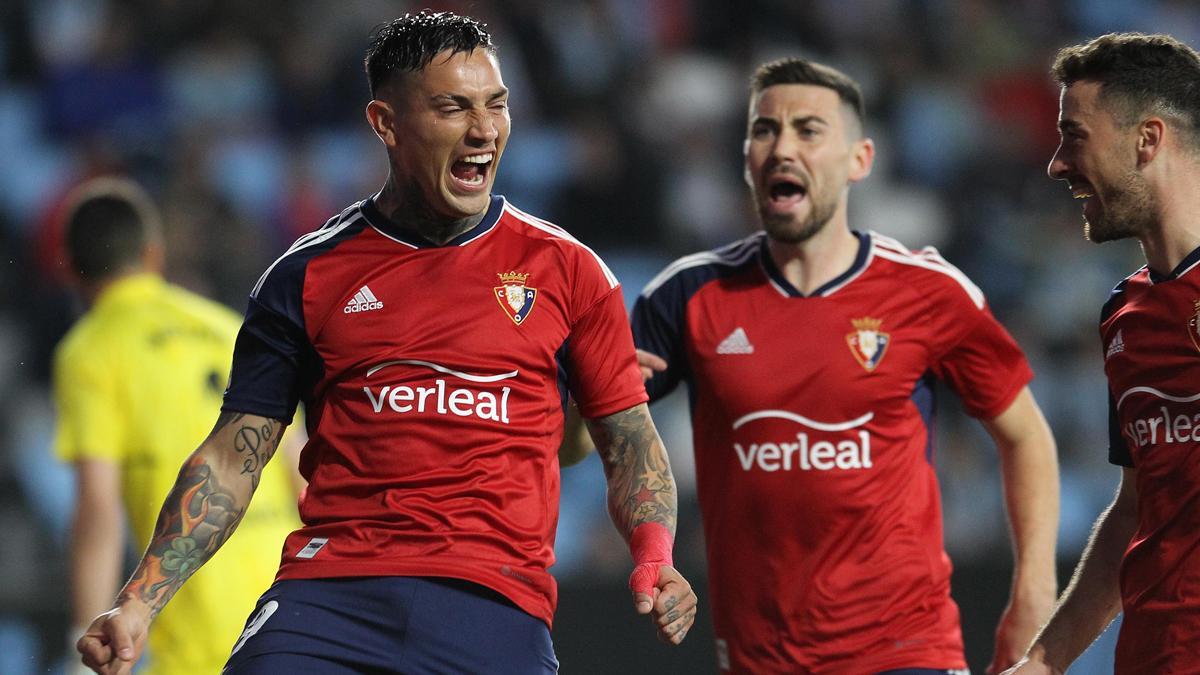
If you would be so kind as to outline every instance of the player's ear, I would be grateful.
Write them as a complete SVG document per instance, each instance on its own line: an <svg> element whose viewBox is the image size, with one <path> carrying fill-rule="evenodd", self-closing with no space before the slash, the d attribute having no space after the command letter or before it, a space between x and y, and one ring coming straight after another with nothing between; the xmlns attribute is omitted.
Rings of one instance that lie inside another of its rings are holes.
<svg viewBox="0 0 1200 675"><path fill-rule="evenodd" d="M875 155L875 149L873 140L864 137L854 141L851 156L851 163L848 177L851 182L858 182L869 176L871 172Z"/></svg>
<svg viewBox="0 0 1200 675"><path fill-rule="evenodd" d="M379 99L373 99L366 105L365 115L373 131L388 148L397 146L397 136L395 127L396 111L390 103Z"/></svg>
<svg viewBox="0 0 1200 675"><path fill-rule="evenodd" d="M144 270L160 275L164 273L166 265L166 255L165 248L160 240L152 240L143 248L141 261Z"/></svg>
<svg viewBox="0 0 1200 675"><path fill-rule="evenodd" d="M1164 145L1167 133L1166 123L1162 118L1155 116L1142 121L1138 126L1138 136L1136 149L1139 166L1143 166L1151 162Z"/></svg>

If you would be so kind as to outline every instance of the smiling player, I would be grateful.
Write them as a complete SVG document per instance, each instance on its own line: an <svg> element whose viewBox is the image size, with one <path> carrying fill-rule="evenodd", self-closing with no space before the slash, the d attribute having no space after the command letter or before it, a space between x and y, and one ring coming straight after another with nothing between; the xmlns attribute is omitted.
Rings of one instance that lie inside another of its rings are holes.
<svg viewBox="0 0 1200 675"><path fill-rule="evenodd" d="M970 413L982 420L999 448L1016 559L1010 604L998 626L993 671L1017 660L1055 598L1054 547L1058 508L1057 466L1053 439L1026 384L1033 376L1018 346L992 316L979 289L930 247L913 252L891 238L849 229L847 210L849 186L870 174L875 146L864 134L862 93L848 76L820 64L790 59L762 65L753 78L744 168L764 231L715 251L687 256L673 263L646 287L634 308L633 329L652 401L686 381L691 401L698 488L706 539L719 668L738 673L944 673L965 667L958 610L950 596L950 563L943 549L941 507L933 459L933 378L941 378L956 390Z"/></svg>
<svg viewBox="0 0 1200 675"><path fill-rule="evenodd" d="M1200 197L1200 53L1168 35L1108 34L1059 51L1052 72L1061 87L1059 127L1063 138L1047 170L1052 178L1066 181L1076 198L1084 199L1085 236L1095 243L1133 237L1140 243L1148 264L1117 285L1101 313L1100 333L1110 397L1109 461L1122 467L1121 485L1114 501L1100 517L1062 601L1018 670L1021 675L1063 673L1120 611L1124 612L1115 655L1116 674L1196 674L1200 647L1200 549L1196 545L1200 522L1200 465L1196 461L1200 432L1197 384L1200 378Z"/></svg>
<svg viewBox="0 0 1200 675"><path fill-rule="evenodd" d="M310 436L299 465L309 485L299 509L304 526L287 537L276 582L261 599L225 669L225 673L552 673L558 669L549 633L557 590L550 572L559 493L558 448L568 390L598 433L614 523L630 543L635 565L630 584L637 612L652 615L661 639L678 644L695 619L696 596L670 563L676 512L675 483L649 414L618 283L600 258L561 229L521 211L491 191L510 129L508 98L491 38L475 20L446 13L423 12L396 20L380 28L365 58L372 93L366 117L387 151L391 171L380 193L353 205L295 243L255 284L237 344L229 387L216 428L186 463L162 510L150 547L111 611L97 618L78 644L86 664L104 672L125 672L137 657L151 620L187 578L233 531L299 399L305 401ZM191 555L186 566L174 563L181 550Z"/></svg>

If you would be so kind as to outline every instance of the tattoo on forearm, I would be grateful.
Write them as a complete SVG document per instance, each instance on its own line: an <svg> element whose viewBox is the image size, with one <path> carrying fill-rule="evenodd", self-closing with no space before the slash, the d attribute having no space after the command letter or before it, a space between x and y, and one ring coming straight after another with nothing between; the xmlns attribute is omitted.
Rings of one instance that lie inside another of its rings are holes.
<svg viewBox="0 0 1200 675"><path fill-rule="evenodd" d="M250 474L250 490L242 486L223 485L203 455L195 454L183 465L175 484L165 501L143 560L118 597L118 604L134 599L147 603L155 617L189 577L214 554L232 534L243 516L251 495L257 486L263 467L276 450L283 425L278 420L269 420L258 426L240 413L221 413L209 440L227 426L235 425L229 441L242 462L242 474Z"/></svg>
<svg viewBox="0 0 1200 675"><path fill-rule="evenodd" d="M175 485L165 502L143 560L118 598L119 602L126 599L138 599L151 607L154 615L158 613L191 574L203 564L232 533L245 511L237 506L237 499L218 483L210 467L202 458L193 456L183 467Z"/></svg>
<svg viewBox="0 0 1200 675"><path fill-rule="evenodd" d="M232 413L222 412L214 428L214 434L227 426L233 425L237 427L233 436L234 449L242 459L243 465L241 473L249 475L252 483L252 488L256 489L264 467L273 455L279 444L282 425L278 420L266 420L260 425L253 424L246 420L246 415L242 413Z"/></svg>
<svg viewBox="0 0 1200 675"><path fill-rule="evenodd" d="M647 522L658 522L674 533L677 514L677 502L675 484L666 454L646 409L643 405L600 419L587 421L588 428L596 444L608 479L609 509L614 521L628 535L637 525Z"/></svg>

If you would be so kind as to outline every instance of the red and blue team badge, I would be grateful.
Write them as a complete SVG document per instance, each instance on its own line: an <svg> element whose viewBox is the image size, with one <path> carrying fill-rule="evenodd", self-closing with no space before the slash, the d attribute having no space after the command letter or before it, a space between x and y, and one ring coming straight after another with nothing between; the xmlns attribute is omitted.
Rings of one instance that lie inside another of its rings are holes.
<svg viewBox="0 0 1200 675"><path fill-rule="evenodd" d="M858 319L852 319L851 322L855 330L845 336L852 353L861 365L869 372L873 371L882 360L890 343L890 335L879 330L883 320L866 317Z"/></svg>
<svg viewBox="0 0 1200 675"><path fill-rule="evenodd" d="M1193 300L1193 313L1188 322L1188 333L1195 347L1200 351L1200 300Z"/></svg>
<svg viewBox="0 0 1200 675"><path fill-rule="evenodd" d="M501 307L517 325L521 325L532 310L537 296L537 289L531 288L525 285L529 274L512 271L498 274L501 285L493 288L495 295Z"/></svg>

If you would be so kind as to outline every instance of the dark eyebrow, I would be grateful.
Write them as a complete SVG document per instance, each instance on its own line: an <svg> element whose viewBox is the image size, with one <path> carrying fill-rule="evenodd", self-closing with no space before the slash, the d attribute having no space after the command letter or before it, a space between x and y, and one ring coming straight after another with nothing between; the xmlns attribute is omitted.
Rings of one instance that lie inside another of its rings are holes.
<svg viewBox="0 0 1200 675"><path fill-rule="evenodd" d="M809 116L798 117L791 120L792 124L798 126L803 126L812 123L816 123L825 126L829 126L829 123L824 119L815 115L807 115Z"/></svg>
<svg viewBox="0 0 1200 675"><path fill-rule="evenodd" d="M815 115L807 115L809 116L795 117L790 120L791 124L797 126L804 126L811 123L816 123L826 127L830 125L825 119ZM770 125L774 128L778 128L780 123L776 118L761 116L754 118L751 122L751 126L762 124Z"/></svg>
<svg viewBox="0 0 1200 675"><path fill-rule="evenodd" d="M453 103L461 107L468 108L472 106L472 98L459 94L454 94L444 93L435 95L430 99L436 104ZM501 88L493 92L488 96L487 101L489 103L508 95L510 91L506 88Z"/></svg>
<svg viewBox="0 0 1200 675"><path fill-rule="evenodd" d="M1065 119L1059 121L1057 125L1061 132L1076 131L1080 130L1083 126L1078 122L1073 120Z"/></svg>
<svg viewBox="0 0 1200 675"><path fill-rule="evenodd" d="M471 99L463 95L447 94L439 94L431 97L431 101L437 104L453 103L461 107L469 107L471 103Z"/></svg>

